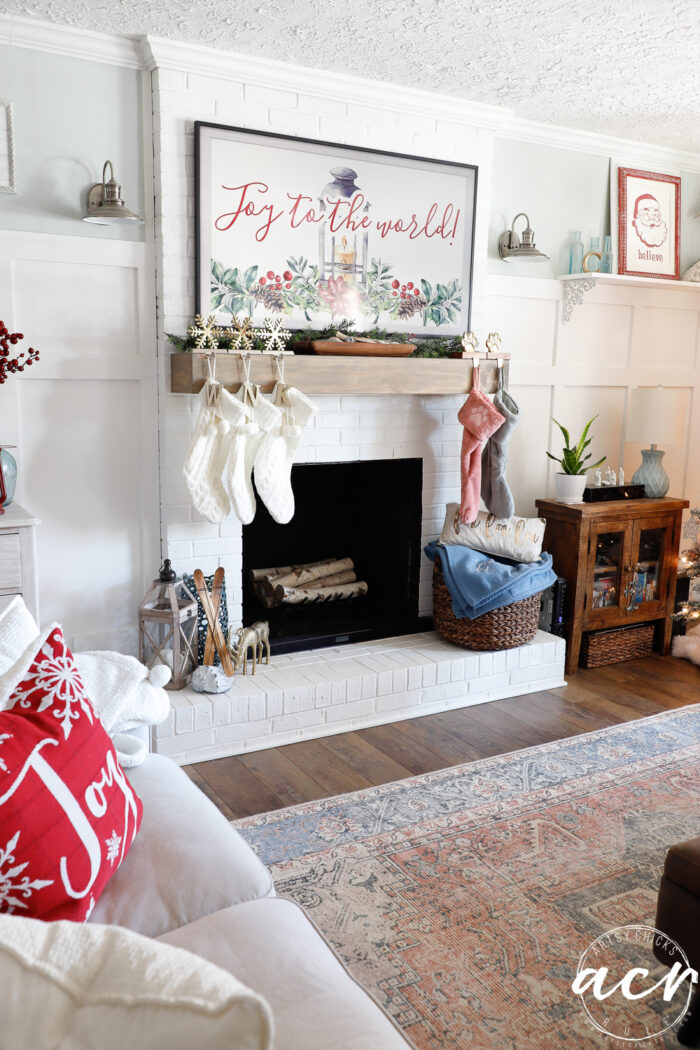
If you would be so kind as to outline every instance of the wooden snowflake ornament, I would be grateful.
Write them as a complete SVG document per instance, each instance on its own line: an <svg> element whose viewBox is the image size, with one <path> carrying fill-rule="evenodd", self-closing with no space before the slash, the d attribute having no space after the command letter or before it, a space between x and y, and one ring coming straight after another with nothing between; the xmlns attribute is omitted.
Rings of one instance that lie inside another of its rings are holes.
<svg viewBox="0 0 700 1050"><path fill-rule="evenodd" d="M291 337L291 331L282 328L282 318L268 318L260 334L267 352L284 352L287 340Z"/></svg>
<svg viewBox="0 0 700 1050"><path fill-rule="evenodd" d="M237 317L233 317L231 327L227 332L231 342L231 350L242 353L251 352L253 340L256 336L256 332L251 322L250 318L246 317L241 322Z"/></svg>
<svg viewBox="0 0 700 1050"><path fill-rule="evenodd" d="M202 314L197 314L194 319L193 323L187 329L188 335L194 339L196 349L207 349L216 350L218 347L218 338L219 330L213 315L205 319Z"/></svg>

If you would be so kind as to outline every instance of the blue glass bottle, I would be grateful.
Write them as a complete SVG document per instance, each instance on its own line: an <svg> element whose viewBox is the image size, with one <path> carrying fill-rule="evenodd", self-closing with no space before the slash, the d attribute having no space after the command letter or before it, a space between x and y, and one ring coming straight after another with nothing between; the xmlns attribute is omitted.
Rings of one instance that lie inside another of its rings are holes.
<svg viewBox="0 0 700 1050"><path fill-rule="evenodd" d="M575 231L573 236L574 238L571 244L570 251L570 260L569 273L574 274L581 273L583 269L582 264L584 249L580 231Z"/></svg>
<svg viewBox="0 0 700 1050"><path fill-rule="evenodd" d="M612 274L612 257L611 236L607 235L605 238L603 251L599 269L601 273Z"/></svg>

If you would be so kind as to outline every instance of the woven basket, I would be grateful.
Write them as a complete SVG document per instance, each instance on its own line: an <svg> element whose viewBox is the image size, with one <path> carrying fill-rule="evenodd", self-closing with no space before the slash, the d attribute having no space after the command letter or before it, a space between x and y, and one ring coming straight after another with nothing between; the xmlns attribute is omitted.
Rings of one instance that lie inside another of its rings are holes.
<svg viewBox="0 0 700 1050"><path fill-rule="evenodd" d="M501 650L513 648L526 643L533 639L537 633L540 610L540 593L509 605L488 612L473 620L466 618L456 618L452 610L452 601L445 582L440 563L436 558L433 573L433 613L435 630L447 640L466 649L477 650Z"/></svg>
<svg viewBox="0 0 700 1050"><path fill-rule="evenodd" d="M653 623L629 627L606 630L584 634L582 641L580 665L585 668L592 668L625 661L650 655L653 651L655 628Z"/></svg>

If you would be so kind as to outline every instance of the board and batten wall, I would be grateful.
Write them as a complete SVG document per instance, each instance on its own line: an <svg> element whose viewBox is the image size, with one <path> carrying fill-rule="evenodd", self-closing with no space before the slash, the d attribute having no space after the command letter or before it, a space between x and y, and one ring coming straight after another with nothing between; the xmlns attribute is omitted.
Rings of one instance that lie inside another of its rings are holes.
<svg viewBox="0 0 700 1050"><path fill-rule="evenodd" d="M509 471L519 513L532 514L536 497L553 493L556 465L543 455L546 448L556 452L562 447L561 435L551 419L552 415L577 435L591 417L598 415L592 427L592 462L604 455L614 470L622 464L628 481L641 462L640 446L625 441L630 392L634 387L662 385L675 391L677 410L684 420L683 445L666 449L664 463L671 482L670 494L688 498L700 505L700 462L694 452L700 445L700 284L697 289L600 284L588 292L567 323L562 324L562 281L492 275L488 276L487 327L497 328L513 353L510 382L524 420L512 438Z"/></svg>
<svg viewBox="0 0 700 1050"><path fill-rule="evenodd" d="M88 183L101 180L103 161L112 160L127 203L142 215L150 202L143 185L150 182L150 127L144 144L142 92L150 99L150 75L137 70L19 47L0 46L0 96L14 103L17 195L0 195L0 317L30 345L40 350L41 360L0 387L0 441L16 445L19 474L17 500L41 520L37 535L41 619L44 624L57 620L64 625L70 646L78 649L111 648L136 652L136 610L159 563L159 510L154 258L152 226L106 228L81 222L81 197Z"/></svg>

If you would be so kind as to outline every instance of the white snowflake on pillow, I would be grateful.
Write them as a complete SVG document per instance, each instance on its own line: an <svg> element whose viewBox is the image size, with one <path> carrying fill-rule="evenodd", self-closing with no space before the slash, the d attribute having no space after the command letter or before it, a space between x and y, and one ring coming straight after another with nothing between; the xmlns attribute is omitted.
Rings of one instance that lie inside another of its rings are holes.
<svg viewBox="0 0 700 1050"><path fill-rule="evenodd" d="M107 859L113 864L119 855L122 840L122 836L117 835L115 830L113 830L111 836L104 841L107 847Z"/></svg>
<svg viewBox="0 0 700 1050"><path fill-rule="evenodd" d="M0 912L11 914L17 909L26 909L27 905L20 897L26 900L30 898L34 891L42 889L53 884L53 880L30 879L27 875L22 874L28 866L28 862L16 864L15 850L21 833L17 831L7 843L5 847L0 849Z"/></svg>
<svg viewBox="0 0 700 1050"><path fill-rule="evenodd" d="M47 638L38 655L36 668L24 682L20 683L14 694L14 702L25 708L32 707L32 698L35 693L43 694L36 710L40 712L55 706L54 717L60 720L65 740L69 737L73 722L79 718L81 711L86 715L90 723L94 722L92 706L87 696L73 659L60 631L56 630Z"/></svg>

